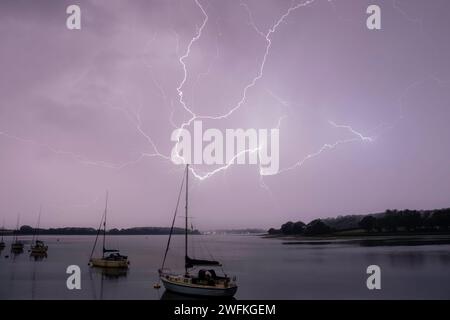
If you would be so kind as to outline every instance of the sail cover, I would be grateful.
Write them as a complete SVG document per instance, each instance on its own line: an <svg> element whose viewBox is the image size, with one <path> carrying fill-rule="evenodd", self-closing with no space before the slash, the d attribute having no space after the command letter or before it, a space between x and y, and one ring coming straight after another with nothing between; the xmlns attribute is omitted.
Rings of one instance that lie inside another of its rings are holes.
<svg viewBox="0 0 450 320"><path fill-rule="evenodd" d="M199 265L208 266L221 266L220 262L212 260L211 260L191 259L190 257L186 256L185 258L185 262L186 268L191 268L195 266L201 266Z"/></svg>
<svg viewBox="0 0 450 320"><path fill-rule="evenodd" d="M110 253L115 252L119 252L119 250L113 249L103 249L103 252L105 253L112 252Z"/></svg>

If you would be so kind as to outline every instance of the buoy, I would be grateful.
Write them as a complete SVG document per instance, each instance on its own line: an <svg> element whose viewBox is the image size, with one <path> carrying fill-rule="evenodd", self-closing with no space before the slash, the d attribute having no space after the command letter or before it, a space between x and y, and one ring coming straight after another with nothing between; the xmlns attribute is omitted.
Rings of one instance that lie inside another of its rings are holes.
<svg viewBox="0 0 450 320"><path fill-rule="evenodd" d="M159 283L156 283L156 285L155 283L153 287L156 289L160 289L160 287L161 287Z"/></svg>

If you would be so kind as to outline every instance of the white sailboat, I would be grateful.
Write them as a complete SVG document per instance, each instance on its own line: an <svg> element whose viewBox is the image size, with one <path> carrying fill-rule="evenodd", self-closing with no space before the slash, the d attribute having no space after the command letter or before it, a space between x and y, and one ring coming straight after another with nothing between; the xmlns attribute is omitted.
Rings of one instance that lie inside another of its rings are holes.
<svg viewBox="0 0 450 320"><path fill-rule="evenodd" d="M186 295L213 297L233 297L238 288L236 281L225 274L219 275L214 268L222 266L218 261L194 259L190 258L188 254L188 191L189 165L187 165L178 198L177 207L179 203L183 184L185 184L185 257L185 272L181 274L173 273L163 267L165 262L169 248L177 210L176 208L173 220L171 230L168 241L162 265L162 267L158 270L160 279L167 290L173 292ZM208 266L211 268L205 269L201 269L196 272L192 270L197 266Z"/></svg>
<svg viewBox="0 0 450 320"><path fill-rule="evenodd" d="M106 249L105 245L106 239L106 224L108 204L108 192L106 195L106 201L104 213L100 224L91 254L89 262L89 265L93 267L106 268L114 268L123 269L128 268L129 262L128 257L120 254L120 251L115 249ZM101 229L103 223L103 241L102 256L97 258L93 258L97 242Z"/></svg>

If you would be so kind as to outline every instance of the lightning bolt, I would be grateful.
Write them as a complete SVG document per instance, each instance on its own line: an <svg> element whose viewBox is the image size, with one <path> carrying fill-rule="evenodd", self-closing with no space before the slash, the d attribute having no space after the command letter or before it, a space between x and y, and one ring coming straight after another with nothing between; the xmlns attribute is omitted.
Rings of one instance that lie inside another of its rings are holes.
<svg viewBox="0 0 450 320"><path fill-rule="evenodd" d="M190 55L191 49L195 42L199 40L206 25L209 19L208 15L198 0L194 1L201 11L204 17L203 21L195 36L191 40L188 45L185 54L180 57L179 61L184 71L182 80L177 88L179 98L179 102L183 107L191 116L189 120L185 122L179 127L175 149L178 150L182 130L189 126L194 120L221 120L229 117L244 104L247 98L247 92L256 85L257 81L262 78L265 66L272 44L271 36L276 32L278 28L292 12L302 7L305 7L313 3L316 0L309 0L292 6L269 28L268 32L264 34L256 25L247 4L241 3L248 13L249 21L250 26L266 41L266 45L261 63L257 75L244 88L241 98L234 107L224 114L216 116L204 115L198 115L193 111L188 106L184 100L184 94L182 89L187 80L187 69L185 61ZM190 170L195 177L200 180L204 180L218 173L227 169L233 164L235 159L245 153L253 153L261 150L261 145L257 148L253 149L247 149L240 152L227 163L223 166L218 168L203 175L199 173L190 165ZM177 152L176 156L185 164L187 161ZM260 175L262 170L260 166Z"/></svg>
<svg viewBox="0 0 450 320"><path fill-rule="evenodd" d="M423 33L423 18L414 18L410 16L407 12L398 5L397 0L392 0L392 7L396 10L403 16L404 16L406 20L410 21L411 23L416 24L418 25L421 33Z"/></svg>
<svg viewBox="0 0 450 320"><path fill-rule="evenodd" d="M355 136L354 138L345 139L343 140L339 140L333 143L327 143L322 146L318 151L309 154L292 165L279 171L279 174L301 167L308 161L318 156L324 152L328 150L334 149L340 145L346 144L354 142L373 142L376 138L365 136L351 127L352 126L344 125L339 125L332 121L329 121L329 124L336 128L342 128L347 130Z"/></svg>
<svg viewBox="0 0 450 320"><path fill-rule="evenodd" d="M33 145L39 148L45 149L56 155L68 156L73 158L79 162L83 164L90 165L95 165L113 169L117 169L125 165L125 163L120 165L115 164L105 161L96 161L90 160L86 157L84 155L60 149L55 148L46 144L40 143L28 138L23 138L0 130L0 135L8 138L14 140L24 143Z"/></svg>
<svg viewBox="0 0 450 320"><path fill-rule="evenodd" d="M209 17L204 9L198 0L195 0L196 5L200 8L204 17L203 21L195 36L191 40L188 45L186 51L183 56L179 57L179 61L182 66L183 70L183 78L179 85L176 89L178 93L179 97L179 101L186 111L191 114L194 119L196 116L188 107L183 99L184 95L182 88L187 80L187 70L186 63L183 61L189 57L191 51L191 47L199 40L206 25L209 19ZM190 120L189 123L190 124L193 120ZM182 128L184 128L183 126L182 124Z"/></svg>
<svg viewBox="0 0 450 320"><path fill-rule="evenodd" d="M188 70L186 62L190 56L194 45L200 40L209 20L209 16L199 0L193 0L203 15L203 19L195 34L189 42L183 55L179 57L178 61L182 68L183 76L176 89L178 96L177 101L190 116L190 118L177 127L173 120L174 109L172 99L170 103L172 110L169 121L172 126L178 129L178 136L175 148L176 151L180 140L181 130L189 126L196 120L220 120L227 119L246 103L248 93L263 76L265 67L272 45L272 38L282 24L294 11L312 4L316 0L310 0L291 5L275 22L266 32L261 31L255 23L251 12L247 4L242 1L240 5L248 12L248 23L266 43L262 58L257 73L243 89L240 99L226 113L218 115L197 115L184 99L184 93L183 89L188 79ZM128 108L114 106L107 104L110 108L124 113L134 126L136 130L151 146L152 152L143 152L136 158L129 161L116 164L104 161L93 161L80 154L57 149L44 144L41 144L29 139L24 139L1 131L0 134L23 142L27 142L46 149L54 153L72 157L84 164L95 165L115 169L120 169L137 163L145 158L158 157L171 162L171 157L160 152L156 144L151 137L143 128L140 112L142 106L136 111L132 111ZM317 156L326 150L333 149L339 145L357 141L372 142L373 138L365 136L347 125L338 125L330 121L330 124L337 128L345 129L354 134L355 138L338 141L332 144L325 144L316 152L308 155L290 167L281 170L280 173L302 166L304 162ZM236 159L246 153L260 152L262 145L257 148L243 150L236 155L226 164L214 170L204 173L200 173L191 165L190 170L194 177L200 180L208 179L219 172L224 171L234 164ZM168 97L161 84L152 77L152 81L160 93L167 106L168 104ZM262 169L260 166L260 185L266 188L263 178ZM176 39L176 52L179 52L179 35L174 31ZM286 106L287 104L278 97L269 91L272 96ZM196 78L207 75L212 65L210 65L206 73L201 74ZM283 115L278 122L278 128L280 128ZM176 154L185 163L187 162L181 155ZM151 69L151 65L146 63L147 67ZM152 41L157 37L154 33Z"/></svg>
<svg viewBox="0 0 450 320"><path fill-rule="evenodd" d="M265 35L257 28L253 21L252 15L249 13L249 20L250 24L255 30L259 34L264 37L267 44L265 50L259 70L257 75L253 79L250 83L245 86L243 92L242 97L234 107L232 108L225 114L217 116L200 116L196 118L201 119L219 120L227 118L232 114L244 104L247 98L247 92L256 85L257 81L263 77L263 73L265 66L270 50L272 43L271 35L275 33L281 23L294 11L302 7L305 7L313 3L316 0L309 0L290 7L276 22L269 30ZM249 12L250 12L247 5L243 4L244 8Z"/></svg>

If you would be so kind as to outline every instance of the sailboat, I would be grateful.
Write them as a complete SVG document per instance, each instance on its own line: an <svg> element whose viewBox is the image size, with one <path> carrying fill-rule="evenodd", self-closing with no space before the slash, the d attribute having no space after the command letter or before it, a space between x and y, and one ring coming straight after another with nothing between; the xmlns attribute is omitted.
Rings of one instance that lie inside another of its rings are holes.
<svg viewBox="0 0 450 320"><path fill-rule="evenodd" d="M40 220L42 208L41 206L39 213L38 219L37 226L35 230L35 234L34 234L31 246L31 251L30 256L42 256L46 257L48 248L49 247L45 245L43 241L39 240L38 240L40 221Z"/></svg>
<svg viewBox="0 0 450 320"><path fill-rule="evenodd" d="M108 192L106 195L106 201L104 213L100 225L98 229L97 234L91 254L89 262L89 265L93 267L108 268L128 268L129 262L128 257L120 254L120 251L115 249L106 249L105 245L106 239L106 222L107 218L108 198ZM93 258L93 256L96 246L99 235L101 231L102 223L103 225L103 241L102 256L98 258Z"/></svg>
<svg viewBox="0 0 450 320"><path fill-rule="evenodd" d="M3 223L1 235L0 246L0 251L2 251L5 247L6 246L4 240L4 221Z"/></svg>
<svg viewBox="0 0 450 320"><path fill-rule="evenodd" d="M189 165L186 165L185 173L180 190L170 233L162 265L162 267L158 270L160 279L167 290L176 293L195 296L218 297L233 297L238 288L236 281L225 274L219 276L214 267L222 267L219 261L194 259L189 257L188 253L188 191ZM185 265L185 272L181 274L172 273L170 270L164 268L165 262L169 248L175 220L182 190L185 183L185 255L184 259ZM208 266L211 268L205 269L201 269L194 273L193 269L197 266Z"/></svg>
<svg viewBox="0 0 450 320"><path fill-rule="evenodd" d="M15 232L14 240L12 244L11 245L11 252L15 253L16 254L22 253L23 251L24 244L18 238L19 228L19 224L20 216L19 214L17 221L17 226Z"/></svg>

